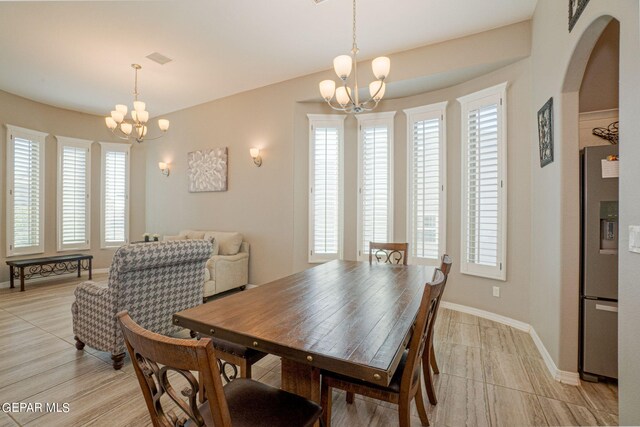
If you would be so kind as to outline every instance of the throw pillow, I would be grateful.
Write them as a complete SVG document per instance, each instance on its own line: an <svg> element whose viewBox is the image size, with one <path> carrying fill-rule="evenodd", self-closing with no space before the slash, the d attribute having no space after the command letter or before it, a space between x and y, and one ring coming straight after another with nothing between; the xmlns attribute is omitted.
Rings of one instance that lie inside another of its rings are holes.
<svg viewBox="0 0 640 427"><path fill-rule="evenodd" d="M232 232L210 232L209 234L213 235L219 244L219 255L234 255L238 253L240 249L243 239L242 233Z"/></svg>
<svg viewBox="0 0 640 427"><path fill-rule="evenodd" d="M163 237L163 241L172 241L187 240L187 237L182 235L177 235L179 236L165 236Z"/></svg>

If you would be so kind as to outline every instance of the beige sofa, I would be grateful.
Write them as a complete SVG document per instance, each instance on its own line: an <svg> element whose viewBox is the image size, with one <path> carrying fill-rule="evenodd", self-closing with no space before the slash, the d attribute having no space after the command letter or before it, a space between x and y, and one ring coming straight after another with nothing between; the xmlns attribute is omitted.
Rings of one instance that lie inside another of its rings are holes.
<svg viewBox="0 0 640 427"><path fill-rule="evenodd" d="M201 231L183 230L176 236L165 236L164 241L202 239L212 241L213 249L211 258L207 261L206 266L204 288L204 300L213 295L229 290L246 286L248 282L249 244L243 241L242 234L235 232Z"/></svg>

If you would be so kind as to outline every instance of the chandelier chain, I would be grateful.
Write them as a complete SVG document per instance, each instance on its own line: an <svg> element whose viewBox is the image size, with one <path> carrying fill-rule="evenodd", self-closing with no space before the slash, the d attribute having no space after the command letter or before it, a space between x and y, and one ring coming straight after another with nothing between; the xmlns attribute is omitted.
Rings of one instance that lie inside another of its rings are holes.
<svg viewBox="0 0 640 427"><path fill-rule="evenodd" d="M352 31L353 33L352 38L353 42L352 47L352 51L354 54L358 51L356 39L356 0L353 0L353 24Z"/></svg>
<svg viewBox="0 0 640 427"><path fill-rule="evenodd" d="M135 73L134 86L134 100L137 101L139 93L138 92L138 68L134 66Z"/></svg>

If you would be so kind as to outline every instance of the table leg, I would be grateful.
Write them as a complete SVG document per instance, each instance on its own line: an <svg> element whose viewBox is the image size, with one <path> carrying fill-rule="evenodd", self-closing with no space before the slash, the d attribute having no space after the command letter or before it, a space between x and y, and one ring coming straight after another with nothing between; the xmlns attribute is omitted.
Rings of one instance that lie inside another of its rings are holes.
<svg viewBox="0 0 640 427"><path fill-rule="evenodd" d="M320 404L320 370L311 366L286 359L281 357L281 388L286 391L293 393L306 398ZM319 422L315 422L314 427L320 427Z"/></svg>
<svg viewBox="0 0 640 427"><path fill-rule="evenodd" d="M304 397L315 402L320 403L320 369L311 366L282 358L281 383L281 389L291 392Z"/></svg>
<svg viewBox="0 0 640 427"><path fill-rule="evenodd" d="M89 270L89 280L92 280L92 258L89 258L88 262Z"/></svg>
<svg viewBox="0 0 640 427"><path fill-rule="evenodd" d="M14 288L15 287L14 278L14 267L12 266L10 266L10 288Z"/></svg>
<svg viewBox="0 0 640 427"><path fill-rule="evenodd" d="M81 260L78 260L77 263L77 277L80 278L81 276L81 271L82 267L81 264Z"/></svg>
<svg viewBox="0 0 640 427"><path fill-rule="evenodd" d="M20 291L23 292L24 292L25 288L25 280L24 267L20 267Z"/></svg>

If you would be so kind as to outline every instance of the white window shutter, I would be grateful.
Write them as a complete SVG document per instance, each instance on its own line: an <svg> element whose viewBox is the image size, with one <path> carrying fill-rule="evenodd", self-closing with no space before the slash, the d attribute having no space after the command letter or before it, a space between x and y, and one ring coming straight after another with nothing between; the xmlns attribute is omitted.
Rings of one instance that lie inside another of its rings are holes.
<svg viewBox="0 0 640 427"><path fill-rule="evenodd" d="M345 116L309 114L309 120L310 126L309 167L309 262L321 262L341 258L342 252L342 182L343 132L343 123Z"/></svg>
<svg viewBox="0 0 640 427"><path fill-rule="evenodd" d="M90 249L90 211L91 141L62 137L58 137L58 251L69 250Z"/></svg>
<svg viewBox="0 0 640 427"><path fill-rule="evenodd" d="M44 252L44 179L45 133L19 128L8 124L7 176L7 256L39 253Z"/></svg>
<svg viewBox="0 0 640 427"><path fill-rule="evenodd" d="M393 119L395 112L389 113L380 113L362 114L357 116L359 127L359 195L358 230L358 259L368 259L369 242L391 242L393 238Z"/></svg>
<svg viewBox="0 0 640 427"><path fill-rule="evenodd" d="M506 84L461 98L463 113L463 166L464 174L463 187L462 272L495 279L506 280L506 101Z"/></svg>
<svg viewBox="0 0 640 427"><path fill-rule="evenodd" d="M128 242L129 220L129 144L113 144L101 143L102 149L102 188L103 192L102 199L102 231L102 247L116 247Z"/></svg>
<svg viewBox="0 0 640 427"><path fill-rule="evenodd" d="M446 195L445 191L446 167L445 111L447 102L404 110L407 115L408 131L408 219L409 262L438 265L441 256L446 250Z"/></svg>

